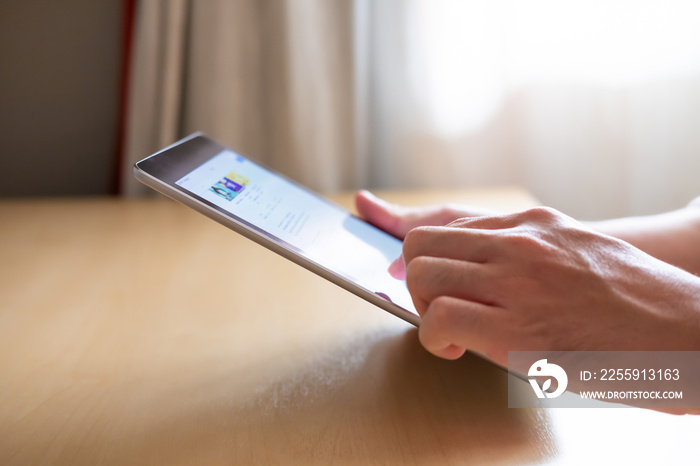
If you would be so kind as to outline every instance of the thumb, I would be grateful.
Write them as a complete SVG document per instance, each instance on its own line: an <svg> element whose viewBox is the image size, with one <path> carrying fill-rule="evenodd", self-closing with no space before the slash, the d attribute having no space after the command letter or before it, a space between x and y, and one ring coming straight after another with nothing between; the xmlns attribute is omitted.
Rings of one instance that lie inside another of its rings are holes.
<svg viewBox="0 0 700 466"><path fill-rule="evenodd" d="M362 190L357 193L355 199L356 208L360 217L369 223L398 238L403 239L405 233L401 228L401 207L387 202L375 196L368 191Z"/></svg>

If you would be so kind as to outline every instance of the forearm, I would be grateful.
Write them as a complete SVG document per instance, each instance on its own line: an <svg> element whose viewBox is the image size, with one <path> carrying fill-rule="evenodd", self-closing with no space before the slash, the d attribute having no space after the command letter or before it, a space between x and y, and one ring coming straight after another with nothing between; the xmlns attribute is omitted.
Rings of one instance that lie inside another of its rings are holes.
<svg viewBox="0 0 700 466"><path fill-rule="evenodd" d="M602 233L619 238L657 258L694 274L700 275L700 197L685 208L662 214L643 217L633 217L588 223L590 227Z"/></svg>

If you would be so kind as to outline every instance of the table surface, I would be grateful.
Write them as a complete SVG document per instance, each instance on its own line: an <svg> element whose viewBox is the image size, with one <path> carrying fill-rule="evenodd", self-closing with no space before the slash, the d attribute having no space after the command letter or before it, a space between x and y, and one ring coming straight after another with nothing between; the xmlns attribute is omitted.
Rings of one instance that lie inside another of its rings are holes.
<svg viewBox="0 0 700 466"><path fill-rule="evenodd" d="M414 327L186 208L168 200L79 199L0 201L0 464L364 464L698 464L700 456L700 416L675 416L637 409L508 409L506 372L470 355L451 362L432 357L420 347ZM533 205L535 200L517 188L463 191L387 193L389 199L414 205L450 199L511 212ZM335 196L340 204L350 205L351 196Z"/></svg>

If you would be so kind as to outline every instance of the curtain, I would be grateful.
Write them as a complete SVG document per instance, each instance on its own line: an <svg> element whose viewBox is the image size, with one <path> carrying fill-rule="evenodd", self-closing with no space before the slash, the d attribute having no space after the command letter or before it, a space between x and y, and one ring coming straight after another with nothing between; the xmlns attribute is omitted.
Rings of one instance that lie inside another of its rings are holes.
<svg viewBox="0 0 700 466"><path fill-rule="evenodd" d="M381 0L141 0L138 5L127 136L127 166L192 131L202 130L241 153L270 166L319 191L520 185L544 202L580 219L651 213L680 207L700 192L700 30L695 25L700 3L684 0L595 0L562 2L555 0ZM135 196L144 192L128 175L124 191Z"/></svg>
<svg viewBox="0 0 700 466"><path fill-rule="evenodd" d="M379 185L394 188L411 188L522 185L543 202L576 217L589 219L652 213L681 207L700 193L700 31L696 23L700 13L700 3L687 0L588 0L584 1L536 0L525 2L518 0L386 0L379 2L364 0L368 27L359 33L368 37L359 49L368 61L363 88L371 109L366 113L370 124L365 144L381 175Z"/></svg>
<svg viewBox="0 0 700 466"><path fill-rule="evenodd" d="M350 189L362 184L362 157L356 156L352 2L316 0L141 0L137 8L129 103L124 170L129 172L133 163L193 131L202 131L244 155L272 167L319 191ZM146 195L149 191L126 173L123 191L127 196Z"/></svg>

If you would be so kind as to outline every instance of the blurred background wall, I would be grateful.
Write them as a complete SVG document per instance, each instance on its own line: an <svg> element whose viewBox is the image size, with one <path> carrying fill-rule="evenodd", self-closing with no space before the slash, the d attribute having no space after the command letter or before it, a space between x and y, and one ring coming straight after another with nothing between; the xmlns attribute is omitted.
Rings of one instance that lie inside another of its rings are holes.
<svg viewBox="0 0 700 466"><path fill-rule="evenodd" d="M94 194L149 195L130 175L131 163L191 132L200 129L235 149L321 191L369 189L404 189L520 185L545 203L576 217L588 219L659 212L681 206L700 193L700 30L696 26L700 3L692 0L532 0L380 0L113 0L100 2L31 0L0 4L0 196ZM129 67L126 112L121 115L119 72ZM134 42L128 61L120 65L124 30ZM124 4L134 2L133 29L124 28Z"/></svg>
<svg viewBox="0 0 700 466"><path fill-rule="evenodd" d="M0 4L0 196L43 196L102 195L114 192L115 148L116 143L121 20L122 4L118 1L68 0L29 0L17 1L3 0Z"/></svg>

